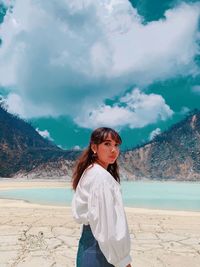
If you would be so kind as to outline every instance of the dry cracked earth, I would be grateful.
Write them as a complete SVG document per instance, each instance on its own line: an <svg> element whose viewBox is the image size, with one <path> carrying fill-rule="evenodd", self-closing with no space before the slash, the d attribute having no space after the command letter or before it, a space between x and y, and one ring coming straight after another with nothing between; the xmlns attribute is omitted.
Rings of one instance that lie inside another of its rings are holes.
<svg viewBox="0 0 200 267"><path fill-rule="evenodd" d="M71 211L70 207L49 208L45 207L34 207L27 203L27 207L0 206L0 267L36 267L40 266L47 267L71 267L76 266L75 261L79 237L81 229L79 225L75 223L71 215ZM126 212L128 220L132 243L131 257L133 258L132 267L200 267L200 213L195 215L186 216L182 215L162 214L131 211L127 208Z"/></svg>

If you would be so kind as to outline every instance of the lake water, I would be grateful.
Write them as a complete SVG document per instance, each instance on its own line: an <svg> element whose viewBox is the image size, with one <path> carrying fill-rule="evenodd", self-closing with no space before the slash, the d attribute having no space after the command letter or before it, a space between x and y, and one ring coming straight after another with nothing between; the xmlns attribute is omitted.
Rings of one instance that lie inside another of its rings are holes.
<svg viewBox="0 0 200 267"><path fill-rule="evenodd" d="M134 207L147 208L160 209L181 210L196 211L200 211L200 183L178 182L143 182L121 182L123 200L125 206ZM30 189L0 190L0 198L19 199L24 200L35 203L55 205L61 205L63 206L70 205L72 199L73 193L72 189L57 188L53 189L45 188L34 188Z"/></svg>

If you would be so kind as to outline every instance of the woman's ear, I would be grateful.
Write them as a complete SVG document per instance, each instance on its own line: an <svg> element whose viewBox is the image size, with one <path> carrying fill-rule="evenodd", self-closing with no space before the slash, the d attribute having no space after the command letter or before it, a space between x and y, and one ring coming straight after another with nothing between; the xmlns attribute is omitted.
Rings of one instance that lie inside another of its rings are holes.
<svg viewBox="0 0 200 267"><path fill-rule="evenodd" d="M97 152L97 145L95 144L93 144L92 143L91 148L94 154L95 153Z"/></svg>

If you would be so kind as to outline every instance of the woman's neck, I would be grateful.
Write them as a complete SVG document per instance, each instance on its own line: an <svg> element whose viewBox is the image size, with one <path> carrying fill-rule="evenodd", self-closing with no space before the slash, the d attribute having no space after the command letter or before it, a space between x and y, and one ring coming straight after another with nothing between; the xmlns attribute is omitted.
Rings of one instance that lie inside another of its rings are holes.
<svg viewBox="0 0 200 267"><path fill-rule="evenodd" d="M103 167L103 168L107 170L108 166L108 164L102 162L97 159L95 162L96 163Z"/></svg>

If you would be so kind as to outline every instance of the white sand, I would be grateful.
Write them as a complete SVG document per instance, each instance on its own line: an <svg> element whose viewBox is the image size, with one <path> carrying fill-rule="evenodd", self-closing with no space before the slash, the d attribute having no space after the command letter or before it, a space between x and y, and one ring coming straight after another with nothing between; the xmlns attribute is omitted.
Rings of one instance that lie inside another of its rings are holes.
<svg viewBox="0 0 200 267"><path fill-rule="evenodd" d="M57 181L53 180L32 180L16 179L15 180L3 179L4 180L0 180L0 190L16 189L18 188L22 189L31 188L63 188L68 187L66 188L71 188L71 184L72 183L61 180L59 181L58 179Z"/></svg>
<svg viewBox="0 0 200 267"><path fill-rule="evenodd" d="M39 266L46 267L70 267L75 266L75 260L77 251L78 241L80 236L81 226L75 223L71 215L71 208L33 204L22 201L1 199L0 204L0 267L35 267ZM131 235L132 245L131 253L133 260L132 267L200 267L200 212L190 212L125 208ZM70 185L64 182L41 182L37 181L25 182L7 182L0 183L0 187L5 189L9 188L50 187L61 187Z"/></svg>

